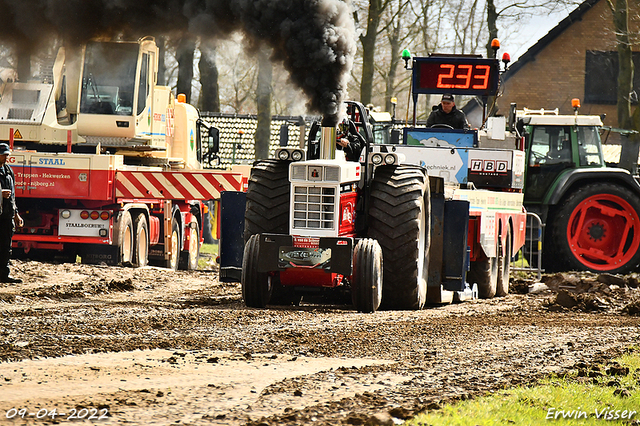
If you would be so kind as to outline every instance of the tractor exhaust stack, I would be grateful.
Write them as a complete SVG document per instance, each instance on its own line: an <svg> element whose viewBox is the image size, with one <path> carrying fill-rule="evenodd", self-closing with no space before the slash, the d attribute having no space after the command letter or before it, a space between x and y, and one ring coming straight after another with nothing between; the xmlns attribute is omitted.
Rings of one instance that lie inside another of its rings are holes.
<svg viewBox="0 0 640 426"><path fill-rule="evenodd" d="M336 158L336 144L337 130L336 126L324 126L324 124L321 128L320 151L320 158L326 160L332 160Z"/></svg>

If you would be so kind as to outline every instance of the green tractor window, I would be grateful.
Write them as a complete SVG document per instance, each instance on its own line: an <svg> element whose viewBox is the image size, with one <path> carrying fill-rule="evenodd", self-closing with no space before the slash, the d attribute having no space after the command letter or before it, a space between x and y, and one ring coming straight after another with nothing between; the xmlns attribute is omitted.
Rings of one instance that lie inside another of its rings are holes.
<svg viewBox="0 0 640 426"><path fill-rule="evenodd" d="M596 128L592 126L578 126L578 144L580 166L604 166L601 150L600 136Z"/></svg>
<svg viewBox="0 0 640 426"><path fill-rule="evenodd" d="M548 165L553 164L572 163L570 128L562 126L538 126L533 131L531 149L529 161L529 166L536 167L544 164Z"/></svg>

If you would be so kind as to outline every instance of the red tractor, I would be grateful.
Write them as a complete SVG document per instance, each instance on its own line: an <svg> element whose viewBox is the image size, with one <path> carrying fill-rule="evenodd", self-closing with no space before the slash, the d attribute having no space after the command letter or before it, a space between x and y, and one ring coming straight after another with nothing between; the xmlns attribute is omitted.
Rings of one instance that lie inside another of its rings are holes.
<svg viewBox="0 0 640 426"><path fill-rule="evenodd" d="M381 303L389 309L420 309L426 303L430 225L429 180L426 169L420 166L400 164L403 156L395 153L370 154L372 137L367 110L360 103L348 102L348 119L367 142L363 152L366 163L347 161L339 150L336 160L336 126L322 127L316 124L311 130L309 156L318 151L320 159L302 161L306 154L303 150L282 149L277 153L278 159L256 162L249 180L245 218L245 247L242 276L243 297L248 307L264 307L268 304L297 304L303 294L338 293L349 294L356 309L363 312L375 312Z"/></svg>

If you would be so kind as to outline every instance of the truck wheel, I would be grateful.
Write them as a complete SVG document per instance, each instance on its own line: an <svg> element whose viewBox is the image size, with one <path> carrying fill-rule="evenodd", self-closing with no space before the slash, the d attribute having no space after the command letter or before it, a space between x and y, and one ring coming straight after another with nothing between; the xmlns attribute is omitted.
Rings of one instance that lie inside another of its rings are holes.
<svg viewBox="0 0 640 426"><path fill-rule="evenodd" d="M148 264L149 242L149 232L148 223L145 214L139 214L136 218L134 223L135 235L134 241L135 243L133 266L139 267L143 267Z"/></svg>
<svg viewBox="0 0 640 426"><path fill-rule="evenodd" d="M289 230L289 210L290 184L288 174L290 161L264 160L255 163L251 171L246 194L246 205L244 235L245 242L253 235L267 232L283 234L287 234Z"/></svg>
<svg viewBox="0 0 640 426"><path fill-rule="evenodd" d="M359 241L354 250L353 261L352 300L354 306L359 312L368 313L375 312L380 305L382 297L382 289L383 267L382 249L376 240L368 239L364 239Z"/></svg>
<svg viewBox="0 0 640 426"><path fill-rule="evenodd" d="M133 264L134 241L134 232L132 220L129 211L124 211L121 216L120 221L119 258L119 262L125 266L129 266Z"/></svg>
<svg viewBox="0 0 640 426"><path fill-rule="evenodd" d="M269 303L272 291L272 287L267 273L261 273L257 271L258 255L258 251L259 235L252 235L247 242L244 249L241 283L243 299L247 307L260 308L264 308Z"/></svg>
<svg viewBox="0 0 640 426"><path fill-rule="evenodd" d="M470 283L477 283L478 289L478 294L480 298L487 299L493 298L496 294L497 290L498 276L498 257L494 256L486 259L471 262L467 281Z"/></svg>
<svg viewBox="0 0 640 426"><path fill-rule="evenodd" d="M509 292L510 269L511 255L511 233L509 225L507 225L507 234L505 240L504 254L502 250L502 244L499 238L499 245L498 252L499 256L498 261L498 274L496 291L496 295L501 297L506 296Z"/></svg>
<svg viewBox="0 0 640 426"><path fill-rule="evenodd" d="M171 223L171 244L170 249L171 253L169 259L167 259L166 264L167 268L174 270L174 271L178 269L180 256L181 244L181 239L180 228L177 220L173 215Z"/></svg>
<svg viewBox="0 0 640 426"><path fill-rule="evenodd" d="M179 269L188 270L196 270L198 266L200 243L200 234L198 225L195 222L195 227L190 226L186 232L188 233L189 237L189 244L188 251L184 251L180 253L180 258Z"/></svg>
<svg viewBox="0 0 640 426"><path fill-rule="evenodd" d="M426 301L428 270L428 255L430 243L430 208L429 181L425 170L417 166L401 166L383 166L377 168L371 186L369 217L369 237L377 240L382 249L384 261L382 306L386 309L422 309Z"/></svg>
<svg viewBox="0 0 640 426"><path fill-rule="evenodd" d="M640 201L635 193L624 187L609 183L597 183L580 188L567 198L548 221L551 225L551 237L546 258L562 259L564 270L588 270L618 274L624 274L634 270L640 262Z"/></svg>

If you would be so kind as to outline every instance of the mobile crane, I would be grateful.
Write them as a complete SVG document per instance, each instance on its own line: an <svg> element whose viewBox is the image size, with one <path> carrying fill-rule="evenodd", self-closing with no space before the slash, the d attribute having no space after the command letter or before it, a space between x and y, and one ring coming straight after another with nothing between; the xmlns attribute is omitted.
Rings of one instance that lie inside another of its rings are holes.
<svg viewBox="0 0 640 426"><path fill-rule="evenodd" d="M18 252L30 255L38 253L46 259L76 260L78 254L82 261L144 266L149 262L173 268L196 269L202 237L203 200L218 199L222 191L242 189L242 175L223 170L203 170L203 152L213 152L213 135L203 130L197 109L186 103L184 95L178 95L177 101L168 86L157 85L158 49L153 38L146 37L136 41L93 41L79 48L60 48L54 64L51 81L6 83L0 101L0 140L10 144L12 155L7 159L14 170L17 204L25 223L13 236L13 246Z"/></svg>

